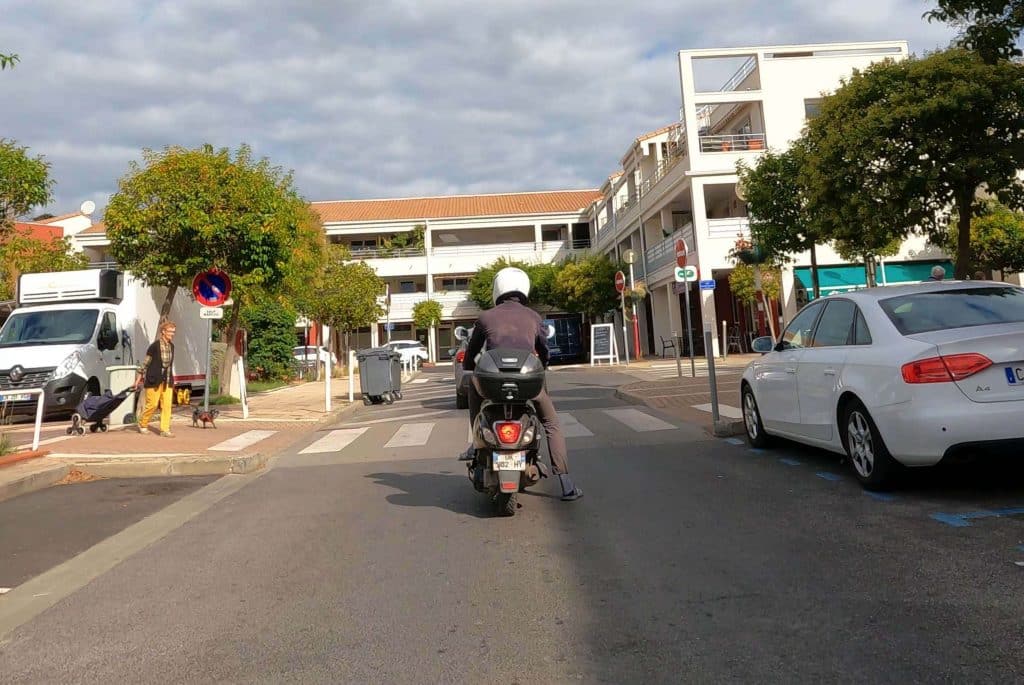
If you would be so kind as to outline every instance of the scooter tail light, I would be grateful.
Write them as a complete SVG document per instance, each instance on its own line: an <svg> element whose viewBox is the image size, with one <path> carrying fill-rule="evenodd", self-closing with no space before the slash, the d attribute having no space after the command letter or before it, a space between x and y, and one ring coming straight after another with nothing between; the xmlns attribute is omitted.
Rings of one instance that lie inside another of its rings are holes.
<svg viewBox="0 0 1024 685"><path fill-rule="evenodd" d="M495 422L494 429L500 443L504 445L515 445L519 443L522 433L522 425L518 422Z"/></svg>
<svg viewBox="0 0 1024 685"><path fill-rule="evenodd" d="M464 362L466 352L463 350L458 350L455 357L455 362L461 364Z"/></svg>

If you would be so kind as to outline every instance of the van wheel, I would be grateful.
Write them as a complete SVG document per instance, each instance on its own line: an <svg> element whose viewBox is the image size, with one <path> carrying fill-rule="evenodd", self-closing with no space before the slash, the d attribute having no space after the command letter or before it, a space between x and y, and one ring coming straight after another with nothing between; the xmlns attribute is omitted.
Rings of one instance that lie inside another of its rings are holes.
<svg viewBox="0 0 1024 685"><path fill-rule="evenodd" d="M842 424L844 447L854 469L855 476L864 488L870 490L883 490L891 486L901 467L890 454L877 428L863 404L858 400L851 400L844 409Z"/></svg>

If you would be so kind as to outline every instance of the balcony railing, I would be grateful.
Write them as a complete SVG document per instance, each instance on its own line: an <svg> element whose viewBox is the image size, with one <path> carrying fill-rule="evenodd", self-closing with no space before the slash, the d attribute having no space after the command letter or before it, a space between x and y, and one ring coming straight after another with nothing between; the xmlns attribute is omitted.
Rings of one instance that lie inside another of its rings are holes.
<svg viewBox="0 0 1024 685"><path fill-rule="evenodd" d="M405 248L399 249L377 248L355 248L350 251L353 259L373 259L390 258L413 257L420 257L425 256L426 252L424 248Z"/></svg>
<svg viewBox="0 0 1024 685"><path fill-rule="evenodd" d="M692 223L688 223L676 231L670 236L658 244L648 248L646 255L647 259L647 265L651 274L655 273L660 269L675 262L675 241L681 238L690 238L692 234ZM692 238L689 242L692 243ZM692 244L689 247L693 248Z"/></svg>
<svg viewBox="0 0 1024 685"><path fill-rule="evenodd" d="M638 188L638 192L626 198L616 210L614 215L618 218L633 206L638 203L639 199L649 194L654 187L674 168L686 157L686 146L683 144L676 148L677 153L661 160L657 165L654 173L642 182Z"/></svg>
<svg viewBox="0 0 1024 685"><path fill-rule="evenodd" d="M750 226L748 217L728 217L730 218L708 219L708 228L709 236L713 238L726 238L749 237L750 233Z"/></svg>
<svg viewBox="0 0 1024 685"><path fill-rule="evenodd" d="M699 136L701 152L722 152L759 151L765 149L766 136L762 133L750 133L746 134L705 135Z"/></svg>

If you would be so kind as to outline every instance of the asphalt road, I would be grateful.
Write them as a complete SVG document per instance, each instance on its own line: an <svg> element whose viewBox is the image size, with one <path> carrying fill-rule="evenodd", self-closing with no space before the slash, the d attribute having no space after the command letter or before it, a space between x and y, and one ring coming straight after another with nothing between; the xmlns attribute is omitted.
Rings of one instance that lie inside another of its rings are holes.
<svg viewBox="0 0 1024 685"><path fill-rule="evenodd" d="M0 598L0 681L9 682L546 682L1020 682L1024 665L1024 602L1020 590L1024 552L1024 488L1018 470L956 471L917 477L892 497L867 496L832 455L788 446L768 453L704 436L700 430L613 399L615 372L559 369L551 377L549 387L574 436L569 439L571 469L587 495L573 504L558 501L551 481L525 497L515 518L494 518L453 456L466 445L467 420L455 409L449 369L428 373L396 405L360 408L337 426L314 432L260 476L226 476L100 545L125 558L83 585L93 566L71 560L57 577L42 576ZM13 599L31 608L21 588L51 593L60 600L37 616L11 621Z"/></svg>

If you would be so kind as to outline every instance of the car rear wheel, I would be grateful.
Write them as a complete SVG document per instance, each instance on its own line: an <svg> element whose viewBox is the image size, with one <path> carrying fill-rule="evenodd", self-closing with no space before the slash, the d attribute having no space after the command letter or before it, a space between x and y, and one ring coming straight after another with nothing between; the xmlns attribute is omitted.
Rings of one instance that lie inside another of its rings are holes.
<svg viewBox="0 0 1024 685"><path fill-rule="evenodd" d="M843 415L843 440L846 451L858 480L866 490L882 490L890 486L899 469L899 465L890 454L877 428L863 404L858 400L852 400L845 408Z"/></svg>
<svg viewBox="0 0 1024 685"><path fill-rule="evenodd" d="M749 385L744 385L742 395L744 428L748 443L755 448L768 448L771 444L771 438L765 432L758 406L752 390Z"/></svg>

